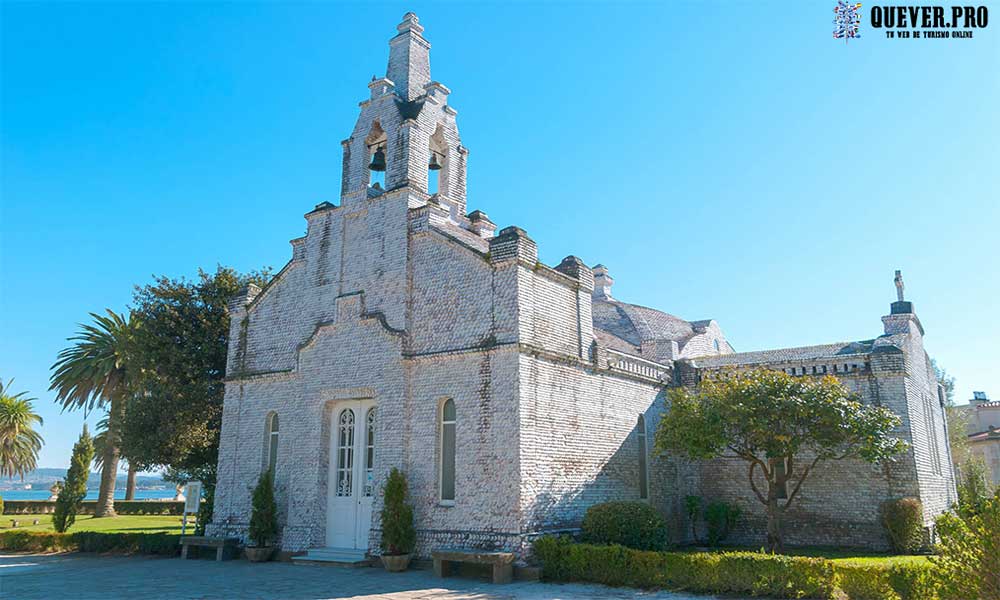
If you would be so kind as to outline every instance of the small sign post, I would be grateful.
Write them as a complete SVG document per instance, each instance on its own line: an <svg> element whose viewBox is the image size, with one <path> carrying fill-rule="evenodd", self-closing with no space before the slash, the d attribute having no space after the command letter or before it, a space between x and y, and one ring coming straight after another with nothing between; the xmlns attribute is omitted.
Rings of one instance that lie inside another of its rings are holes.
<svg viewBox="0 0 1000 600"><path fill-rule="evenodd" d="M185 487L185 501L182 520L182 531L181 536L185 535L187 518L189 513L197 515L199 511L202 491L202 483L199 481L189 481Z"/></svg>

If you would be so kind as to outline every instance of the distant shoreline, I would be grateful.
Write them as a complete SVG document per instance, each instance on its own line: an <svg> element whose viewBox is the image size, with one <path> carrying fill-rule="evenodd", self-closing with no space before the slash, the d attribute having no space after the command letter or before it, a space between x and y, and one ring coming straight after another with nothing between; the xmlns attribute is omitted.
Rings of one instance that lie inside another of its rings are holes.
<svg viewBox="0 0 1000 600"><path fill-rule="evenodd" d="M0 491L0 495L5 501L28 500L47 500L51 495L51 491L47 490L16 490ZM137 489L135 495L135 500L171 500L176 496L176 491L172 489L157 489L147 490ZM124 486L117 486L115 494L115 500L124 500L125 492ZM96 500L98 496L98 490L89 490L84 500Z"/></svg>

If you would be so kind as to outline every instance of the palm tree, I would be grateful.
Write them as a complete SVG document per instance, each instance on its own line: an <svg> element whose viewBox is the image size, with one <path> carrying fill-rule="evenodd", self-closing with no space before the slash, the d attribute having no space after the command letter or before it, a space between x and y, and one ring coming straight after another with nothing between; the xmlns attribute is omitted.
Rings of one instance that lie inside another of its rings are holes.
<svg viewBox="0 0 1000 600"><path fill-rule="evenodd" d="M94 324L80 325L81 329L76 336L69 338L73 345L61 351L53 368L50 389L57 392L56 402L60 403L65 411L83 408L88 412L96 407L108 409L107 442L104 447L99 495L94 517L114 516L114 493L119 457L118 435L129 391L128 355L134 328L131 318L117 314L108 309L106 315L91 314Z"/></svg>
<svg viewBox="0 0 1000 600"><path fill-rule="evenodd" d="M41 435L34 429L34 425L43 425L43 418L33 411L32 403L35 399L26 397L26 391L14 394L11 389L13 378L5 384L0 379L0 476L12 477L17 475L22 477L36 468L38 455L43 443Z"/></svg>
<svg viewBox="0 0 1000 600"><path fill-rule="evenodd" d="M108 417L106 416L99 421L97 427L98 433L92 439L95 451L94 456L94 464L97 469L102 469L104 460L104 453L106 449L108 421ZM127 472L126 491L124 501L130 501L134 500L137 473L139 469L138 463L128 457L124 451L120 450L120 458L126 460L128 467Z"/></svg>

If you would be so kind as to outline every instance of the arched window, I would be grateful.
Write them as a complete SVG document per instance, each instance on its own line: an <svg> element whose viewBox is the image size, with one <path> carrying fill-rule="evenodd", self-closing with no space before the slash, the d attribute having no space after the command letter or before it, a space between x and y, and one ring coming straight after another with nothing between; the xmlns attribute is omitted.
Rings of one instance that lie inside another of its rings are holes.
<svg viewBox="0 0 1000 600"><path fill-rule="evenodd" d="M265 444L265 470L276 470L279 435L279 421L277 413L270 413L266 419L265 427L266 431Z"/></svg>
<svg viewBox="0 0 1000 600"><path fill-rule="evenodd" d="M352 409L343 409L338 418L337 474L336 496L347 497L352 496L352 481L354 445L355 415Z"/></svg>
<svg viewBox="0 0 1000 600"><path fill-rule="evenodd" d="M365 471L364 494L367 498L373 496L374 488L374 466L375 444L376 408L373 407L368 410L366 418L366 440L365 463Z"/></svg>
<svg viewBox="0 0 1000 600"><path fill-rule="evenodd" d="M440 501L447 503L453 502L455 498L456 456L456 414L455 405L453 399L448 399L443 403L441 411L440 442Z"/></svg>
<svg viewBox="0 0 1000 600"><path fill-rule="evenodd" d="M639 481L639 495L640 499L648 499L648 493L647 435L644 415L640 414L637 420L638 457Z"/></svg>
<svg viewBox="0 0 1000 600"><path fill-rule="evenodd" d="M716 352L720 352L720 344L718 340L719 339L714 339L713 342L714 349Z"/></svg>

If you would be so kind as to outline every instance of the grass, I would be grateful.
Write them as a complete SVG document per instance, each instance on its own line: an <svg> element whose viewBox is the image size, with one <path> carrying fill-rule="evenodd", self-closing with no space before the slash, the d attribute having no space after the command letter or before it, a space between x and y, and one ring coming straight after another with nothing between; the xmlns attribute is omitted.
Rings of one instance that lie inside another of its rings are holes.
<svg viewBox="0 0 1000 600"><path fill-rule="evenodd" d="M126 515L110 518L95 518L90 515L77 516L76 523L67 531L71 532L82 531L91 531L109 533L148 533L163 532L177 534L181 533L181 517L176 515ZM51 514L41 514L29 515L2 515L0 522L0 531L31 531L50 532L54 531ZM193 532L195 521L193 517L189 516L187 530L188 534ZM11 527L11 519L19 520L19 526L15 529ZM34 519L39 519L39 525L32 525Z"/></svg>

